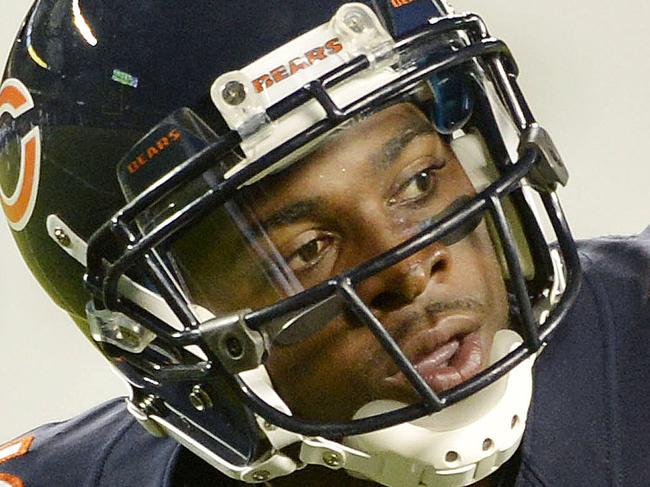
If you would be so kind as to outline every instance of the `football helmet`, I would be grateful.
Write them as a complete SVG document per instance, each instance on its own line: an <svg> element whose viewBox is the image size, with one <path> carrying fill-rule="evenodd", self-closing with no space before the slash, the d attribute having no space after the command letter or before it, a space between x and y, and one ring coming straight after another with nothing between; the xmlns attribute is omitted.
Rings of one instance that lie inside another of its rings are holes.
<svg viewBox="0 0 650 487"><path fill-rule="evenodd" d="M316 464L390 486L468 485L494 472L515 453L523 433L532 390L531 367L576 297L580 274L577 253L554 190L567 182L567 171L547 132L534 119L517 84L517 67L506 45L491 36L479 16L455 13L443 0L243 0L232 4L210 0L194 0L191 6L147 0L39 0L29 13L11 53L0 90L0 178L2 205L21 253L40 282L130 385L129 410L152 434L171 436L229 477L256 484Z"/></svg>

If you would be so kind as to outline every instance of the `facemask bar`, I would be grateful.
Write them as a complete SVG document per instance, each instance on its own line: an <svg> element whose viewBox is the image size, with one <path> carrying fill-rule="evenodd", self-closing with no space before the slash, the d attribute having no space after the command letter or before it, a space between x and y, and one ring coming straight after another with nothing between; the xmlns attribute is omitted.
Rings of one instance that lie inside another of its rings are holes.
<svg viewBox="0 0 650 487"><path fill-rule="evenodd" d="M342 423L314 423L279 412L267 404L248 388L241 378L227 373L212 350L205 350L210 361L222 372L252 410L277 426L303 434L337 437L372 431L433 413L464 398L489 384L536 351L554 330L577 294L579 266L576 250L554 191L558 177L553 180L555 159L544 133L537 127L516 85L516 67L503 43L490 38L478 16L469 15L442 19L398 42L397 49L401 52L417 47L425 51L428 42L448 33L463 31L471 42L467 47L451 49L435 61L411 71L346 107L338 107L327 94L327 89L366 69L370 62L362 56L320 78L267 110L270 119L275 120L312 99L316 99L327 113L327 118L215 186L144 235L135 224L136 217L179 187L209 170L217 159L235 148L241 139L236 132L230 132L180 165L127 205L94 235L89 243L87 283L98 304L124 313L143 323L163 341L174 347L200 344L203 337L199 319L182 294L178 292L163 265L151 252L202 215L231 198L241 186L285 156L347 119L398 98L416 84L438 71L457 66L476 58L483 58L525 139L519 160L505 171L499 180L463 206L397 247L334 279L263 309L242 313L241 322L250 330L267 333L265 324L335 295L339 296L372 331L423 398L423 402L378 416ZM504 250L526 334L524 344L470 381L437 396L423 381L354 290L355 285L458 230L468 220L486 213L492 214ZM556 234L567 271L567 287L563 298L540 328L533 316L513 237L502 204L502 198L518 188L520 183L538 165L547 169L533 174L534 184L543 189L541 197ZM149 276L186 328L181 331L175 330L138 306L119 297L118 282L132 267L142 262L147 266ZM211 372L201 363L192 370L171 367L166 371L139 363L140 367L161 381L191 377L206 378ZM112 263L104 256L120 254Z"/></svg>
<svg viewBox="0 0 650 487"><path fill-rule="evenodd" d="M259 311L248 314L245 319L251 328L256 328L256 323L266 323L277 314L282 315L307 305L316 296L322 300L335 293L343 298L362 322L369 327L423 398L424 403L408 406L396 411L347 423L329 423L325 429L319 425L303 425L298 432L307 435L321 435L334 438L377 430L433 413L471 395L503 375L540 347L550 336L568 309L577 292L579 264L566 222L554 192L541 196L559 239L558 244L563 253L567 270L567 287L562 303L555 308L542 326L538 326L532 312L514 241L502 204L503 197L515 190L519 182L537 160L536 150L528 150L524 155L501 180L483 191L466 206L437 223L433 229L423 231L401 245L334 280L312 288L304 293ZM455 231L469 219L484 212L489 212L494 219L504 248L522 319L524 323L525 341L523 345L469 381L438 396L425 384L389 334L355 292L354 285L402 260ZM280 414L248 391L248 397L256 403L258 413L283 428L290 428L295 418Z"/></svg>

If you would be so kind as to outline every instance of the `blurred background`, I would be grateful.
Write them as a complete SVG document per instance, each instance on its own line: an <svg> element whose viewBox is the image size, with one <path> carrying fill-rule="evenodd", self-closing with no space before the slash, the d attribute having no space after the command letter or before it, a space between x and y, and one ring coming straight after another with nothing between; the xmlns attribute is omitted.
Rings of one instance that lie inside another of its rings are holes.
<svg viewBox="0 0 650 487"><path fill-rule="evenodd" d="M635 0L568 2L561 0L460 0L454 3L457 9L479 12L487 22L492 34L505 40L513 51L521 69L520 83L538 121L550 131L571 172L570 186L560 193L576 237L585 238L599 235L640 233L650 222L650 158L644 141L649 141L650 117L650 60L647 55L650 44L650 30L646 24L650 14L650 2ZM76 329L66 315L53 305L23 264L4 220L0 217L0 425L0 443L43 423L67 418L111 397L125 394L126 388ZM32 0L0 0L0 65L4 66L14 37Z"/></svg>

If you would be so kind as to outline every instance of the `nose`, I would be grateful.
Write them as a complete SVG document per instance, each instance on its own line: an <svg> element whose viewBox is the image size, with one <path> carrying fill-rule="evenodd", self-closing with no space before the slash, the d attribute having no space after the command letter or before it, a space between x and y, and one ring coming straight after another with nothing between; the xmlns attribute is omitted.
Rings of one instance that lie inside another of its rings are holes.
<svg viewBox="0 0 650 487"><path fill-rule="evenodd" d="M451 262L451 257L448 247L440 243L435 243L430 246L368 279L358 286L357 291L364 302L368 304L373 311L379 313L389 312L403 307L411 303L422 294L430 283L443 284L450 270Z"/></svg>

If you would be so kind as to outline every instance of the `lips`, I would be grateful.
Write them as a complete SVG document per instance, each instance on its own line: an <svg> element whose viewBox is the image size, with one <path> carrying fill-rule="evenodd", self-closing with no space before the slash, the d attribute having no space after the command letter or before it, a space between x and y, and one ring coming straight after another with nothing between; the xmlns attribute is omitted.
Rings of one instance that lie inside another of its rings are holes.
<svg viewBox="0 0 650 487"><path fill-rule="evenodd" d="M405 342L401 347L414 365L415 369L430 387L437 393L450 389L469 379L481 371L487 354L486 347L481 339L479 331L481 324L476 318L470 315L454 315L444 317L437 321L433 327L418 334ZM389 385L401 388L410 387L408 381L401 371L385 379Z"/></svg>
<svg viewBox="0 0 650 487"><path fill-rule="evenodd" d="M429 356L415 364L415 368L424 379L437 393L456 386L475 375L481 370L483 352L478 333L473 333L460 339L454 339L436 350ZM447 360L435 361L440 355Z"/></svg>

